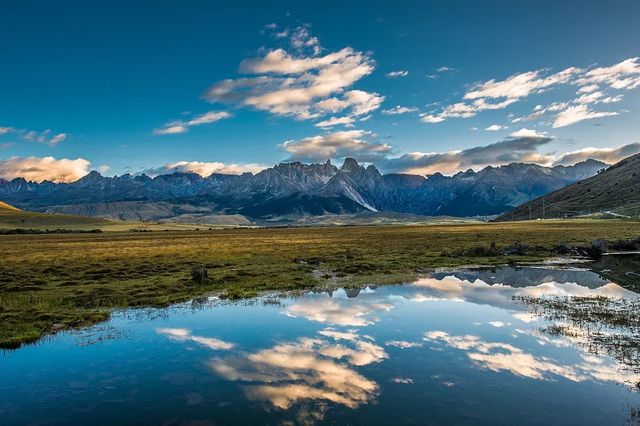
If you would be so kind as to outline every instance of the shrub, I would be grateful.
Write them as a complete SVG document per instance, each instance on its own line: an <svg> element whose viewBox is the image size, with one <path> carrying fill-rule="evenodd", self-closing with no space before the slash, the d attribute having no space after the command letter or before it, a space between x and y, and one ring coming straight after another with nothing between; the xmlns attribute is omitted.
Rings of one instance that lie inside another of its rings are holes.
<svg viewBox="0 0 640 426"><path fill-rule="evenodd" d="M191 273L192 279L195 283L200 284L204 284L209 281L208 280L208 271L205 266L199 265L197 265L192 267Z"/></svg>
<svg viewBox="0 0 640 426"><path fill-rule="evenodd" d="M585 251L588 256L595 260L602 258L602 256L606 249L605 243L601 240L593 240L591 245L586 247Z"/></svg>

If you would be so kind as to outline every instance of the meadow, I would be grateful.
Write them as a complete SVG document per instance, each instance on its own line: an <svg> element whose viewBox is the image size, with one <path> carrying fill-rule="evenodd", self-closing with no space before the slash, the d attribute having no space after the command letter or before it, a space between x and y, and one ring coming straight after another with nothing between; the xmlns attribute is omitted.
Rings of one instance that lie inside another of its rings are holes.
<svg viewBox="0 0 640 426"><path fill-rule="evenodd" d="M405 282L434 268L467 265L495 265L508 263L540 261L558 255L554 250L559 244L586 245L595 239L614 240L639 237L640 222L628 220L552 220L528 222L400 226L379 226L174 230L146 232L114 231L109 223L102 233L76 234L0 235L0 347L13 348L34 341L51 332L90 324L108 318L111 309L125 307L162 306L212 293L231 299L247 297L267 290L293 290L342 285L379 284ZM195 280L191 277L193 267L206 268L208 278ZM100 222L89 225L100 227Z"/></svg>

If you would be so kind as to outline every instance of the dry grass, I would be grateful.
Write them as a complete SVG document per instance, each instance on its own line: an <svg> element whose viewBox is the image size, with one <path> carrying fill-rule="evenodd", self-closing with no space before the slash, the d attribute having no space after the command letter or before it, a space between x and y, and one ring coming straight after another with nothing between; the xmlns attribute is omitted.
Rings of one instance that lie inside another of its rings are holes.
<svg viewBox="0 0 640 426"><path fill-rule="evenodd" d="M546 221L484 224L311 228L243 229L153 232L107 232L99 234L9 235L0 237L0 346L13 347L38 338L51 330L77 326L106 318L110 307L164 305L214 291L231 298L242 297L264 290L305 288L324 285L323 279L314 277L313 270L323 270L343 279L345 283L391 282L414 277L417 271L437 267L482 264L494 265L514 261L536 261L552 256L551 249L558 243L585 244L595 239L615 240L640 236L640 221ZM526 243L527 249L521 256L494 255L474 248L493 246L500 250L518 243ZM203 264L208 271L207 283L194 283L191 276L192 267Z"/></svg>

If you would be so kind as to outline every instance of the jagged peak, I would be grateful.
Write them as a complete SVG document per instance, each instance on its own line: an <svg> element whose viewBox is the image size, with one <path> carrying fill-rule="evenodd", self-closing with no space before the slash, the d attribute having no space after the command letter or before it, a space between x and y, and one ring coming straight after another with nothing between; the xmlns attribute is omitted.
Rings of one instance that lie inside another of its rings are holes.
<svg viewBox="0 0 640 426"><path fill-rule="evenodd" d="M82 177L76 181L74 182L81 183L87 183L96 182L104 178L103 177L99 172L97 172L99 171L93 170L87 174Z"/></svg>
<svg viewBox="0 0 640 426"><path fill-rule="evenodd" d="M344 162L340 170L347 172L351 172L358 171L361 167L355 159L353 158L347 157L349 158L345 158Z"/></svg>

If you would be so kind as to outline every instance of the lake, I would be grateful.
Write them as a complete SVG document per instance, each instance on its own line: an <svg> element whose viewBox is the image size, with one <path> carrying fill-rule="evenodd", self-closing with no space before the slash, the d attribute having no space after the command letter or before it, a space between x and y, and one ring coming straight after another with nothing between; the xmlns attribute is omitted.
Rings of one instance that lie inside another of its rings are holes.
<svg viewBox="0 0 640 426"><path fill-rule="evenodd" d="M230 424L324 424L509 425L621 425L636 422L640 393L634 389L640 377L625 361L592 345L577 326L575 332L560 334L548 333L550 319L532 311L519 297L581 296L635 299L639 296L589 271L573 268L533 267L437 272L409 284L293 294L271 294L240 302L226 302L210 297L162 309L129 309L115 312L110 321L80 331L60 333L21 349L3 352L0 362L0 423L5 424Z"/></svg>

